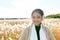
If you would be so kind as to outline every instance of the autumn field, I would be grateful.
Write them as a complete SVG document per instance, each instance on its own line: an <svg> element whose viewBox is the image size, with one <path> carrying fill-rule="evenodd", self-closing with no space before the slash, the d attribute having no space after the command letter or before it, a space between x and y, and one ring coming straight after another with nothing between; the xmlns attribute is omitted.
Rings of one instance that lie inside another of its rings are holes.
<svg viewBox="0 0 60 40"><path fill-rule="evenodd" d="M44 25L49 28L52 33L56 39L56 40L60 40L60 19L58 18L52 18L48 19L44 19L43 21L43 25Z"/></svg>
<svg viewBox="0 0 60 40"><path fill-rule="evenodd" d="M31 23L32 22L28 19L20 19L18 20L0 20L0 40L20 40L21 37L23 33L24 32L26 27L30 27L29 26Z"/></svg>

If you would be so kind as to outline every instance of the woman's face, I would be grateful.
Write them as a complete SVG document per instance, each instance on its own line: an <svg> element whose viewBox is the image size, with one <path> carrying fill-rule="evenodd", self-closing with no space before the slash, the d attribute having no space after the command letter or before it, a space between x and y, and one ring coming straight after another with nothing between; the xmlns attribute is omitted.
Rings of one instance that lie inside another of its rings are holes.
<svg viewBox="0 0 60 40"><path fill-rule="evenodd" d="M34 12L32 15L32 20L35 26L36 25L37 26L42 23L42 17L38 12Z"/></svg>

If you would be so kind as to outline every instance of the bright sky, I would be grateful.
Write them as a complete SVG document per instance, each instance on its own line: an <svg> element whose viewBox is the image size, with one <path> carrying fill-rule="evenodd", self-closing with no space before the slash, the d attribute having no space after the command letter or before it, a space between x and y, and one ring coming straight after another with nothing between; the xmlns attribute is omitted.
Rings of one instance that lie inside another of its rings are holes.
<svg viewBox="0 0 60 40"><path fill-rule="evenodd" d="M15 18L30 18L31 16L32 11L37 8L39 8L43 10L45 15L45 16L53 13L57 14L55 13L60 13L60 0L0 0L0 18L12 18L10 17Z"/></svg>

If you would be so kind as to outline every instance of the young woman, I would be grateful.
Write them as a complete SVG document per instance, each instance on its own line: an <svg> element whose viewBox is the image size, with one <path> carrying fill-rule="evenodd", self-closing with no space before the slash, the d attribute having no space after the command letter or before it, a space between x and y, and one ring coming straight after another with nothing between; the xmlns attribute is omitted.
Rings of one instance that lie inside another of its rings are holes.
<svg viewBox="0 0 60 40"><path fill-rule="evenodd" d="M42 23L44 13L43 12L41 9L37 9L33 10L32 14L31 17L32 15L33 26L31 28L31 33L30 40L55 40L54 36L52 34L48 28L43 26Z"/></svg>

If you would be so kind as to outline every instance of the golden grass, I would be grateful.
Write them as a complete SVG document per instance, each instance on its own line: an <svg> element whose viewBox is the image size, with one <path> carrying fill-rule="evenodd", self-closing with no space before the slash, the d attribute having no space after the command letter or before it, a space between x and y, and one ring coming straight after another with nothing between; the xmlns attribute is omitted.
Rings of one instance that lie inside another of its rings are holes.
<svg viewBox="0 0 60 40"><path fill-rule="evenodd" d="M44 19L43 21L43 25L44 25L49 28L56 39L56 40L60 40L60 19Z"/></svg>
<svg viewBox="0 0 60 40"><path fill-rule="evenodd" d="M31 20L26 19L28 20L23 19L25 20L0 20L0 40L12 40L10 39L15 40L19 40L19 39L21 36L25 28L29 26L29 23L31 23Z"/></svg>

